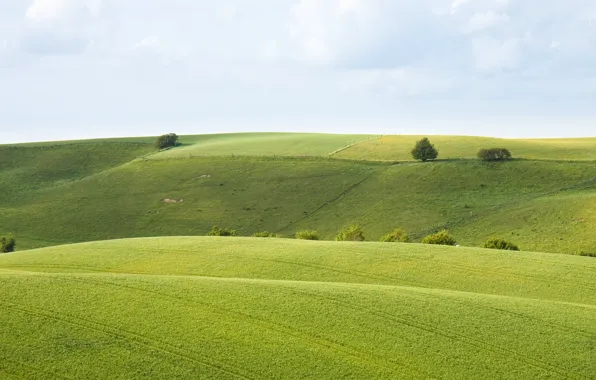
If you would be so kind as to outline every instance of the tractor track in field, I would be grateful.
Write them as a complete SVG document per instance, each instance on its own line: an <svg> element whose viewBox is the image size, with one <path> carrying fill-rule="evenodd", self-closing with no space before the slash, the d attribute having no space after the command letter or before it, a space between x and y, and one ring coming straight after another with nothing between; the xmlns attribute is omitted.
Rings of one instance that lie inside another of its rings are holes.
<svg viewBox="0 0 596 380"><path fill-rule="evenodd" d="M248 380L257 379L252 377L248 377L241 373L247 370L239 368L233 368L229 365L206 360L193 357L192 353L186 351L176 347L168 343L159 341L141 334L122 329L106 324L79 317L56 312L49 312L29 306L12 302L0 301L0 304L6 305L11 309L25 314L54 320L61 323L68 324L81 328L91 330L142 346L146 349L162 352L164 354L182 359L197 365L208 367L236 378Z"/></svg>
<svg viewBox="0 0 596 380"><path fill-rule="evenodd" d="M491 352L500 356L510 358L525 364L544 371L558 374L564 378L570 378L585 379L590 378L577 374L573 374L562 368L537 359L530 358L514 351L497 345L488 344L484 341L451 331L449 332L443 332L429 325L396 316L385 312L372 310L370 308L343 301L306 291L298 291L293 288L287 288L293 292L324 300L349 309L362 311L388 320L397 323L422 331L439 336L480 349Z"/></svg>
<svg viewBox="0 0 596 380"><path fill-rule="evenodd" d="M228 309L209 303L172 295L129 285L125 285L113 282L106 282L90 281L87 279L68 279L72 281L77 281L87 284L92 283L101 286L110 286L132 290L138 292L145 293L165 299L180 301L190 305L208 307L218 314L223 315L231 316L236 319L242 321L250 320L264 329L285 335L291 336L294 338L310 344L343 354L343 355L365 361L373 365L384 369L394 373L396 369L395 365L402 368L406 368L411 371L416 372L425 378L428 379L437 377L428 373L397 360L376 356L351 346L321 337L313 335L292 327L267 320L263 318Z"/></svg>
<svg viewBox="0 0 596 380"><path fill-rule="evenodd" d="M52 376L49 378L56 379L75 380L76 378L68 376L52 371L46 371L36 366L23 362L3 357L0 360L6 363L11 363L17 366L25 368L29 371L39 374L43 376ZM20 378L29 379L29 376L24 375L20 373L12 373L5 370L5 372L16 376ZM1 364L0 366L0 372L2 369Z"/></svg>
<svg viewBox="0 0 596 380"><path fill-rule="evenodd" d="M312 211L296 221L294 221L282 228L274 232L279 233L292 227L308 219L330 205L340 200L346 196L367 181L382 170L381 168L372 170L372 171L359 181L351 185L343 191L338 195L333 198L326 201L321 205ZM389 165L391 166L384 167L385 171L389 167L394 165Z"/></svg>

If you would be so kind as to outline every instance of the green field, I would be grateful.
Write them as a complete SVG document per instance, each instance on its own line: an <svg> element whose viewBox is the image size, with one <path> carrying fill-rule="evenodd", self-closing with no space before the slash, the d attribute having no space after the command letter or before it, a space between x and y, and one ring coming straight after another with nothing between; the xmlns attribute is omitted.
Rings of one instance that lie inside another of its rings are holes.
<svg viewBox="0 0 596 380"><path fill-rule="evenodd" d="M514 158L520 158L536 160L596 160L596 138L541 139L507 139L483 137L457 136L430 136L430 140L439 149L439 159L475 158L478 151L485 148L506 148L510 150ZM412 161L410 152L416 141L426 136L393 136L389 135L368 140L337 153L333 157L364 160L399 161Z"/></svg>
<svg viewBox="0 0 596 380"><path fill-rule="evenodd" d="M154 159L183 158L198 156L322 156L326 156L355 144L379 137L378 136L364 135L340 135L305 133L234 133L230 134L187 136L180 137L181 147L163 152L153 156Z"/></svg>
<svg viewBox="0 0 596 380"><path fill-rule="evenodd" d="M178 238L174 237L112 241L49 248L0 256L0 378L54 379L215 378L406 378L593 378L596 371L596 260L576 256L533 253L511 253L459 247L433 247L411 244L309 242L280 239L223 238Z"/></svg>
<svg viewBox="0 0 596 380"><path fill-rule="evenodd" d="M283 134L278 145L272 139L268 147L254 142L273 138L273 134L235 134L208 136L182 136L182 147L157 153L148 138L80 141L68 143L0 146L0 232L15 233L19 250L70 243L118 238L191 235L205 235L213 225L235 228L245 237L264 230L292 237L298 229L317 229L324 239L331 240L340 228L351 223L362 223L368 240L377 240L392 228L403 227L417 241L427 234L442 228L450 228L461 245L480 246L489 237L504 237L521 246L523 250L567 253L596 252L596 237L592 234L596 224L596 164L586 160L555 160L546 154L541 160L527 159L498 164L488 164L473 160L452 160L424 163L390 163L322 157L328 152L350 142L353 136ZM215 151L206 148L205 155L175 154L204 146L211 140L215 146L239 147L246 138L246 150L235 156L217 156ZM262 155L251 157L247 155L258 146L263 146ZM175 205L161 202L165 198L184 201ZM312 157L283 156L308 151ZM365 140L342 152L371 144Z"/></svg>

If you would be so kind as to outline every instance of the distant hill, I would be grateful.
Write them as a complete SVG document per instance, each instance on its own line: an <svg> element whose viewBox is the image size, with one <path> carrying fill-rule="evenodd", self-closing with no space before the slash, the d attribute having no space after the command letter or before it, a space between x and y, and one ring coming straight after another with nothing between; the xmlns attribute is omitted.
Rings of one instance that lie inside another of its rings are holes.
<svg viewBox="0 0 596 380"><path fill-rule="evenodd" d="M488 237L497 236L513 241L525 250L568 253L595 252L596 200L596 139L540 140L509 140L466 137L429 136L440 152L440 162L414 163L408 153L417 137L389 136L257 133L192 136L181 136L180 147L158 153L153 149L153 138L116 139L10 145L0 146L0 232L13 232L17 237L18 249L115 238L184 235L204 235L214 225L235 228L244 236L265 230L291 236L300 228L318 229L323 237L330 240L343 225L361 223L369 240L376 240L393 227L403 227L415 240L442 228L449 228L461 245L480 246ZM503 147L511 149L516 161L488 165L473 158L479 147ZM183 201L178 203L162 202L165 198Z"/></svg>

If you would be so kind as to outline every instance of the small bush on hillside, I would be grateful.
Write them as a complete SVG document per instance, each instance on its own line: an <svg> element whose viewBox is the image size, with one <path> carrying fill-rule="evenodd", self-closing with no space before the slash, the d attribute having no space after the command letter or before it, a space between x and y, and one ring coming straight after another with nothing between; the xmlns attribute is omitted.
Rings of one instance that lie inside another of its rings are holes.
<svg viewBox="0 0 596 380"><path fill-rule="evenodd" d="M485 161L493 162L498 161L503 161L510 160L512 157L510 151L504 148L493 148L489 149L481 149L477 154L479 158Z"/></svg>
<svg viewBox="0 0 596 380"><path fill-rule="evenodd" d="M444 245L454 246L458 243L456 241L447 230L443 230L439 232L431 235L426 236L422 241L423 244Z"/></svg>
<svg viewBox="0 0 596 380"><path fill-rule="evenodd" d="M596 252L583 252L583 251L578 253L579 256L588 257L595 257L596 259Z"/></svg>
<svg viewBox="0 0 596 380"><path fill-rule="evenodd" d="M383 242L401 242L406 243L410 241L408 234L402 229L398 228L381 237L380 241Z"/></svg>
<svg viewBox="0 0 596 380"><path fill-rule="evenodd" d="M317 231L313 230L303 230L296 232L295 236L297 238L295 239L308 240L319 240L319 234Z"/></svg>
<svg viewBox="0 0 596 380"><path fill-rule="evenodd" d="M279 238L283 237L281 235L272 233L267 231L262 231L264 232L258 232L253 234L253 237L262 238Z"/></svg>
<svg viewBox="0 0 596 380"><path fill-rule="evenodd" d="M1 236L0 239L0 253L5 253L14 252L14 251L16 247L16 241L13 235L7 235L5 236Z"/></svg>
<svg viewBox="0 0 596 380"><path fill-rule="evenodd" d="M438 156L438 151L433 144L430 143L429 139L426 137L417 142L415 146L411 152L413 158L424 162L428 160L435 160Z"/></svg>
<svg viewBox="0 0 596 380"><path fill-rule="evenodd" d="M208 236L238 236L237 230L225 228L222 229L217 226L213 226L211 230L208 234Z"/></svg>
<svg viewBox="0 0 596 380"><path fill-rule="evenodd" d="M175 133L171 133L169 134L163 135L159 137L158 138L156 142L156 147L159 149L164 149L172 147L175 147L178 143L178 137Z"/></svg>
<svg viewBox="0 0 596 380"><path fill-rule="evenodd" d="M487 240L484 244L484 248L495 249L504 250L519 251L519 247L516 245L512 243L508 242L503 239L495 238Z"/></svg>
<svg viewBox="0 0 596 380"><path fill-rule="evenodd" d="M337 241L364 241L365 239L361 226L357 225L352 225L343 228L336 236L335 239Z"/></svg>

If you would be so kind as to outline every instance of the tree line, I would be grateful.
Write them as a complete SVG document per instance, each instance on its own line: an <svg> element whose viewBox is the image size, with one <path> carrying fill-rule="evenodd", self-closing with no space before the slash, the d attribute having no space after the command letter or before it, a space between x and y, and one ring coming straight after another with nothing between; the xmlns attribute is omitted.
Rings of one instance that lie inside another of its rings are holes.
<svg viewBox="0 0 596 380"><path fill-rule="evenodd" d="M435 146L431 143L429 139L425 137L417 142L414 148L412 149L411 154L414 159L424 162L437 159L439 154L439 152ZM477 154L477 157L487 162L506 161L512 159L512 156L509 150L505 148L490 148L486 149L480 149Z"/></svg>

